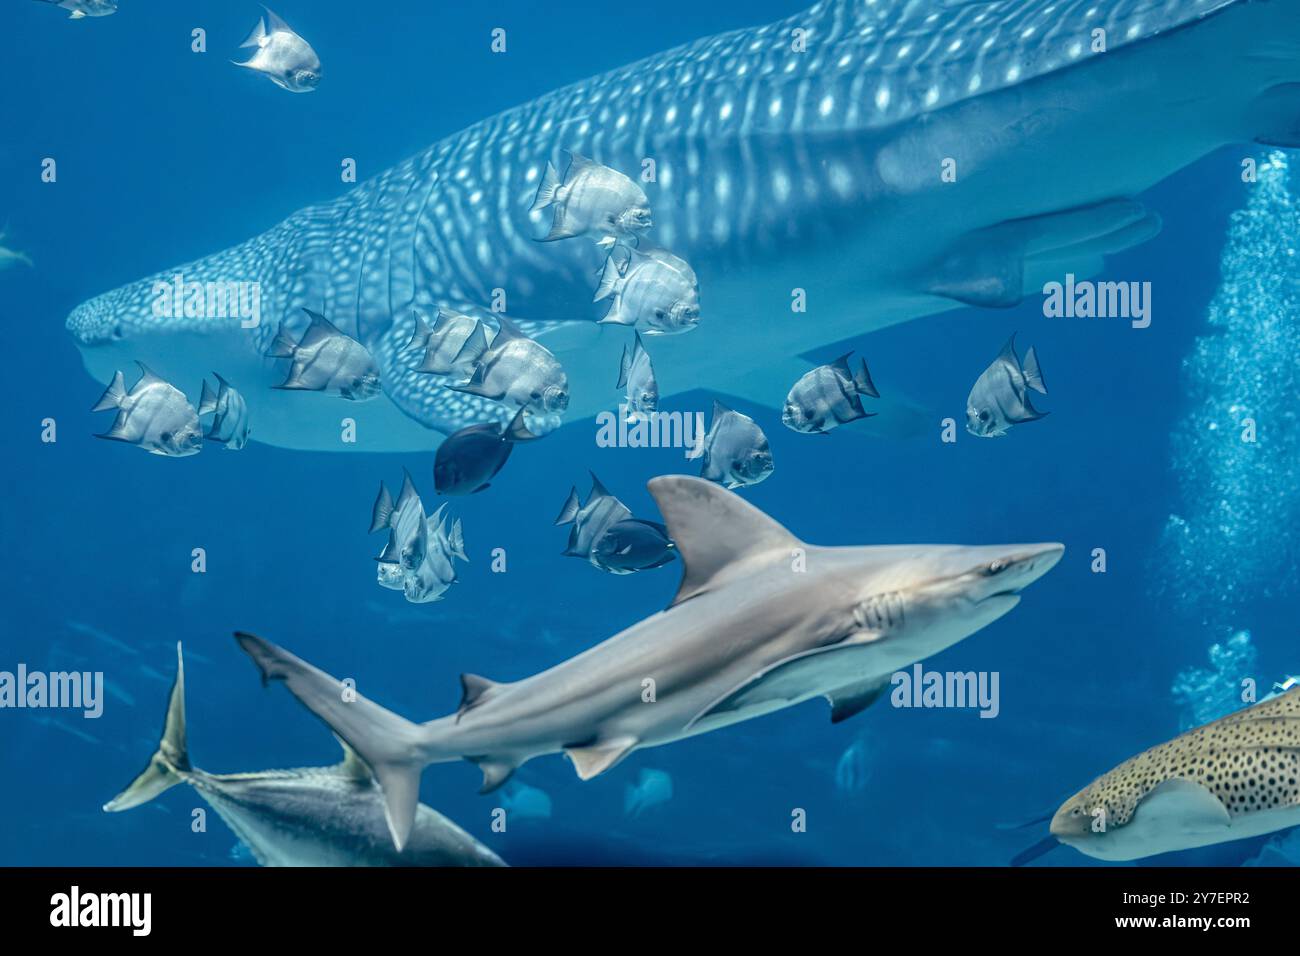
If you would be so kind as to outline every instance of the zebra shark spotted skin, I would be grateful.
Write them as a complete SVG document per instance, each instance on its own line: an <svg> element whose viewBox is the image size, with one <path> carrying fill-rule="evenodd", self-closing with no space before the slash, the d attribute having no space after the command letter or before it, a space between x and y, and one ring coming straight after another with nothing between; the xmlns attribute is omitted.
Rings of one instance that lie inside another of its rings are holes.
<svg viewBox="0 0 1300 956"><path fill-rule="evenodd" d="M777 23L709 37L556 91L469 127L331 202L310 207L241 245L96 297L77 307L66 320L92 374L106 382L126 358L143 359L174 379L218 367L248 395L256 440L294 448L338 449L338 406L318 396L271 392L278 371L263 356L281 321L298 334L303 306L320 312L371 350L382 371L385 399L348 408L366 449L427 450L443 435L472 422L506 419L510 412L413 371L402 349L414 331L413 307L482 310L500 288L514 317L563 361L571 386L570 422L613 406L609 377L630 332L596 324L602 307L590 301L604 253L584 238L545 243L545 213L529 211L544 166L570 149L635 177L649 195L655 220L645 239L686 259L699 275L702 314L696 330L655 340L655 360L663 396L701 388L778 408L790 384L813 365L799 356L847 338L961 304L1008 307L1052 277L1096 271L1103 256L1151 238L1161 224L1134 196L1216 148L1236 141L1296 145L1300 132L1300 0L827 0ZM247 330L234 318L158 318L153 285L178 273L190 282L260 282L262 322ZM807 314L791 313L794 289L806 292ZM654 181L642 181L645 160L654 160Z"/></svg>

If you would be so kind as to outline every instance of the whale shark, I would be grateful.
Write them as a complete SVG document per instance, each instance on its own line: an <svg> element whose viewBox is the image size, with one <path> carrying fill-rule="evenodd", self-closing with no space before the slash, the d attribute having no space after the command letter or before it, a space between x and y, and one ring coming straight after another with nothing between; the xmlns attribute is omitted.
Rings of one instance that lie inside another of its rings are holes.
<svg viewBox="0 0 1300 956"><path fill-rule="evenodd" d="M1300 688L1292 688L1148 749L1101 776L1066 801L1051 818L1046 846L1058 841L1089 856L1108 861L1124 861L1257 836L1300 825Z"/></svg>
<svg viewBox="0 0 1300 956"><path fill-rule="evenodd" d="M211 775L190 764L186 732L184 661L178 642L176 675L169 697L161 743L145 768L129 786L102 808L107 812L119 812L144 804L179 783L189 784L221 817L262 866L505 866L499 857L456 824L422 803L415 806L410 844L396 851L388 836L378 788L367 766L344 744L344 761L335 766Z"/></svg>
<svg viewBox="0 0 1300 956"><path fill-rule="evenodd" d="M545 211L531 208L546 167L575 152L636 179L654 208L647 240L686 260L698 275L702 316L696 328L656 344L663 397L699 389L777 409L791 383L817 364L808 353L891 325L963 305L1009 307L1047 280L1096 272L1111 254L1154 237L1161 221L1137 196L1224 144L1254 141L1294 147L1300 139L1300 3L1291 0L826 0L777 22L707 37L548 93L455 133L332 201L306 208L240 245L107 292L78 305L65 321L91 374L105 382L125 360L145 360L171 378L194 378L216 364L235 380L266 384L248 396L257 441L298 449L425 450L464 425L509 418L505 408L417 372L403 348L417 330L416 310L484 311L500 294L518 325L561 359L573 387L567 422L581 421L609 404L607 376L630 337L627 329L598 323L602 305L591 301L605 252L581 237L546 243ZM320 313L367 348L380 366L385 400L346 410L356 422L356 445L340 443L337 405L319 396L269 392L275 373L264 356L280 324L300 334L304 307ZM159 315L155 289L180 274L191 284L258 283L262 320L251 324L211 307ZM921 410L901 397L885 401L863 431L913 430Z"/></svg>
<svg viewBox="0 0 1300 956"><path fill-rule="evenodd" d="M850 718L882 696L894 671L946 649L1016 608L1020 592L1059 562L1064 546L1053 543L992 546L914 545L819 547L803 543L769 516L713 482L687 476L660 476L648 483L686 567L673 604L567 661L520 681L500 683L475 675L462 675L462 701L456 713L418 725L352 693L334 678L261 637L241 632L235 637L259 668L264 681L278 680L360 756L382 787L393 841L400 848L409 836L423 766L465 758L483 772L482 793L500 787L526 760L563 751L584 781L605 772L638 749L660 746L787 708L820 695L830 701L833 722Z"/></svg>

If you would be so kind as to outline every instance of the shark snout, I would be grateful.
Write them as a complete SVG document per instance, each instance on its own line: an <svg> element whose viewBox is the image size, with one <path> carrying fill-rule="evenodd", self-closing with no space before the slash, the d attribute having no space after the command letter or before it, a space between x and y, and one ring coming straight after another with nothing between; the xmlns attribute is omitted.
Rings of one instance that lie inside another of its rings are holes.
<svg viewBox="0 0 1300 956"><path fill-rule="evenodd" d="M1007 557L1002 559L1006 565L1004 573L1009 581L1015 581L1017 590L1032 584L1055 566L1064 554L1064 545L1055 542L1016 546Z"/></svg>

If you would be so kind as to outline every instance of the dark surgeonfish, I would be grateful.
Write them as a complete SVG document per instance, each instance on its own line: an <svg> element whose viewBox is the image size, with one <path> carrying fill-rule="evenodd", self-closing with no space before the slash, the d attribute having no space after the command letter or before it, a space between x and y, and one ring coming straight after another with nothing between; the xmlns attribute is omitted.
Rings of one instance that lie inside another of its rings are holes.
<svg viewBox="0 0 1300 956"><path fill-rule="evenodd" d="M285 382L273 387L280 389L334 392L351 401L366 401L380 394L381 386L379 369L369 352L357 341L339 330L322 315L304 308L312 322L296 345L282 326L268 353L269 357L290 359L292 364Z"/></svg>
<svg viewBox="0 0 1300 956"><path fill-rule="evenodd" d="M496 423L486 423L466 427L450 435L437 449L434 466L435 490L437 494L466 495L485 490L492 479L506 463L515 443L540 438L529 430L525 423L525 409L521 408L507 426Z"/></svg>
<svg viewBox="0 0 1300 956"><path fill-rule="evenodd" d="M570 151L570 163L563 177L548 160L531 212L553 206L552 228L542 241L552 241L587 234L603 248L611 248L620 238L635 241L636 235L650 227L652 220L649 202L643 190L624 174Z"/></svg>
<svg viewBox="0 0 1300 956"><path fill-rule="evenodd" d="M554 523L558 526L572 524L564 555L582 558L601 570L616 574L625 574L661 566L671 560L673 545L662 525L635 519L629 509L606 489L593 472L592 486L585 504L581 503L575 487L571 491Z"/></svg>
<svg viewBox="0 0 1300 956"><path fill-rule="evenodd" d="M496 315L499 329L490 346L477 357L473 375L467 383L447 386L456 391L527 408L540 413L560 413L567 408L569 398L567 377L559 362L552 353L537 341L527 336L504 315ZM475 339L471 337L464 348L475 348ZM458 356L457 362L463 361L463 356Z"/></svg>
<svg viewBox="0 0 1300 956"><path fill-rule="evenodd" d="M860 396L881 397L871 379L865 360L861 360L860 369L855 373L849 366L849 352L829 364L820 366L803 375L790 390L784 406L782 420L786 426L798 432L823 434L840 425L875 415L864 410Z"/></svg>
<svg viewBox="0 0 1300 956"><path fill-rule="evenodd" d="M701 477L730 489L756 484L766 479L774 470L773 458L767 438L761 428L748 416L730 409L715 399L710 429L688 458L703 458Z"/></svg>
<svg viewBox="0 0 1300 956"><path fill-rule="evenodd" d="M591 554L590 561L603 570L616 574L626 574L660 567L674 559L675 546L663 524L639 518L627 518L613 524L597 542Z"/></svg>
<svg viewBox="0 0 1300 956"><path fill-rule="evenodd" d="M217 813L263 866L505 866L498 856L450 820L422 803L415 804L412 836L402 850L395 849L385 817L384 796L367 764L344 742L344 760L336 766L211 775L190 764L187 746L183 657L178 642L176 670L160 745L136 780L103 807L106 812L118 812L144 804L181 782L190 785Z"/></svg>
<svg viewBox="0 0 1300 956"><path fill-rule="evenodd" d="M245 447L250 433L249 417L245 399L218 373L214 372L219 388L214 392L204 379L198 413L200 417L210 413L214 415L208 431L204 437L209 440L225 444L227 450L239 450Z"/></svg>
<svg viewBox="0 0 1300 956"><path fill-rule="evenodd" d="M183 393L147 368L143 363L137 362L142 375L129 392L125 389L123 373L118 371L92 411L118 409L117 416L111 429L97 437L136 445L153 454L170 457L183 457L196 454L201 450L203 435L197 412Z"/></svg>
<svg viewBox="0 0 1300 956"><path fill-rule="evenodd" d="M240 48L257 48L249 60L234 64L263 74L277 85L291 92L302 93L313 91L317 88L322 74L322 67L319 57L309 43L273 12L266 8L266 18L260 19Z"/></svg>
<svg viewBox="0 0 1300 956"><path fill-rule="evenodd" d="M1012 426L1038 420L1046 416L1034 408L1030 399L1030 389L1046 396L1047 391L1035 351L1031 346L1022 365L1015 349L1014 332L991 365L982 373L969 394L967 401L967 432L978 437L999 437L1005 435Z"/></svg>

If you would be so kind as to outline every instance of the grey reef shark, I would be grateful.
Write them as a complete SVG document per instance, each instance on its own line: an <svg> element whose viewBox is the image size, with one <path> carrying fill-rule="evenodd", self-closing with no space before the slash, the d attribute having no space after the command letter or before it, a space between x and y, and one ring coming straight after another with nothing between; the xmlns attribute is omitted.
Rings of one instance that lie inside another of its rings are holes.
<svg viewBox="0 0 1300 956"><path fill-rule="evenodd" d="M353 692L329 675L263 638L241 632L235 636L267 680L278 680L343 741L371 771L382 790L395 847L405 846L415 816L421 771L428 764L467 759L483 772L483 793L501 786L526 760L563 752L584 781L601 774L638 749L660 746L822 697L830 701L834 722L856 715L884 694L894 672L950 647L1010 612L1020 602L1020 592L1056 565L1064 549L1057 543L988 546L914 545L823 547L806 544L736 494L698 477L661 476L648 483L685 566L673 604L574 657L522 680L500 683L472 674L462 675L462 702L455 713L418 725Z"/></svg>
<svg viewBox="0 0 1300 956"><path fill-rule="evenodd" d="M264 356L281 323L300 334L310 308L364 345L380 366L384 400L349 409L368 450L423 451L466 424L508 420L513 411L416 371L402 351L417 330L416 310L485 310L499 288L519 326L559 358L573 387L566 421L578 422L607 406L607 379L629 337L626 329L597 322L608 303L591 302L606 251L582 238L545 243L548 210L531 209L548 165L575 153L635 178L654 211L645 239L690 263L698 277L703 317L687 334L661 337L655 355L662 398L699 388L778 410L789 385L819 363L806 357L868 332L961 305L1008 308L1048 281L1097 272L1105 256L1155 237L1161 222L1136 196L1227 143L1300 144L1300 3L1295 0L825 0L775 23L712 35L548 93L456 132L330 202L309 206L244 243L96 296L73 309L66 321L91 374L105 383L129 359L152 363L177 380L195 380L212 367L245 384L258 441L298 449L340 450L337 407L319 396L273 392L277 371ZM180 273L187 282L258 282L263 320L247 329L238 317L155 316L153 286ZM921 409L899 397L882 402L862 433L917 428ZM791 314L794 289L806 295L806 314Z"/></svg>

